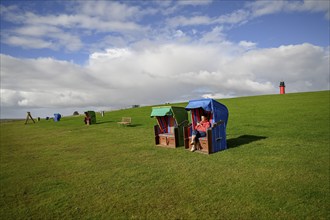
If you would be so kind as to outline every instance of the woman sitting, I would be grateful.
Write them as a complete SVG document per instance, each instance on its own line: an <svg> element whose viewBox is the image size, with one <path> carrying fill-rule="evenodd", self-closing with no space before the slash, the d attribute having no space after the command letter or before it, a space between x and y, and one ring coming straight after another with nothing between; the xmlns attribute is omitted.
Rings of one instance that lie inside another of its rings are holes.
<svg viewBox="0 0 330 220"><path fill-rule="evenodd" d="M85 112L85 115L84 122L86 125L90 125L91 123L91 118L88 113L89 112Z"/></svg>
<svg viewBox="0 0 330 220"><path fill-rule="evenodd" d="M198 141L199 138L202 137L206 137L206 133L207 129L211 126L209 121L208 121L207 117L203 116L201 116L201 121L197 123L194 130L192 132L192 139L191 143L192 147L191 150L192 152L196 150L196 148L195 146Z"/></svg>

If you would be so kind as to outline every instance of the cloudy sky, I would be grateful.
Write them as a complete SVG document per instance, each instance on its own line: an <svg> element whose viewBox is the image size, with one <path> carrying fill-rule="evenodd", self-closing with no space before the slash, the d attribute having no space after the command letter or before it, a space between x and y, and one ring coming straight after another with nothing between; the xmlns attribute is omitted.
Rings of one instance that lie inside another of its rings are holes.
<svg viewBox="0 0 330 220"><path fill-rule="evenodd" d="M1 118L24 118L28 110L36 117L50 116L58 112L70 116L75 110L82 111L90 109L98 111L122 108L137 104L141 105L160 104L167 102L178 102L205 97L224 98L279 93L279 81L285 80L287 93L297 92L329 90L329 1L222 1L218 0L186 1L29 1L1 0Z"/></svg>

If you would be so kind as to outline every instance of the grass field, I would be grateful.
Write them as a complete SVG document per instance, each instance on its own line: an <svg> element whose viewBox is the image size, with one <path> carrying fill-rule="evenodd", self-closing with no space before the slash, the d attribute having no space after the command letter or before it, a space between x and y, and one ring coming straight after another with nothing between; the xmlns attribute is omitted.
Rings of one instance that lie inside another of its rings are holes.
<svg viewBox="0 0 330 220"><path fill-rule="evenodd" d="M64 117L58 122L42 120L37 123L24 125L24 121L17 121L1 123L0 171L0 219L326 219L330 219L329 139L330 95L329 91L318 92L236 98L219 100L229 108L229 118L227 130L228 150L209 155L189 152L182 147L175 149L156 147L154 143L153 125L157 122L149 117L152 107L145 107L107 112L103 118L97 115L98 124L89 126L83 125L83 116ZM131 116L133 124L131 127L121 127L116 124L124 116ZM186 102L176 105L185 106Z"/></svg>

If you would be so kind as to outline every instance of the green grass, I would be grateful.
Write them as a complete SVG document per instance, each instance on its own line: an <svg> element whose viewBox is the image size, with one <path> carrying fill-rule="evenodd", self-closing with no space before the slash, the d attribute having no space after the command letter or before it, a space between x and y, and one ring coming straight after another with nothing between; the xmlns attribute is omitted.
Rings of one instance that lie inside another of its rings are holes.
<svg viewBox="0 0 330 220"><path fill-rule="evenodd" d="M318 92L248 97L221 100L229 109L229 119L227 131L228 150L209 155L189 152L182 147L175 149L156 147L154 143L153 125L157 122L149 117L152 107L145 107L108 112L103 119L97 114L99 124L88 126L83 125L83 116L65 117L58 123L43 120L37 123L24 125L24 121L18 121L1 123L0 171L0 219L275 219L329 219L330 186L329 173L329 116L329 91ZM124 116L132 117L133 126L124 128L116 124ZM186 102L177 105L185 106Z"/></svg>

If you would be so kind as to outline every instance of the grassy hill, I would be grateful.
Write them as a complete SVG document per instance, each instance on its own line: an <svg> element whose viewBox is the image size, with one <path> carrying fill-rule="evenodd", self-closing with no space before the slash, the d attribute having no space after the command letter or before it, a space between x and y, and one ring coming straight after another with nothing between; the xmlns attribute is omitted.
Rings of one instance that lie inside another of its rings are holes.
<svg viewBox="0 0 330 220"><path fill-rule="evenodd" d="M330 190L329 179L329 114L330 91L318 92L236 98L219 100L229 108L229 120L227 130L228 150L209 155L189 152L182 147L175 149L162 148L154 145L153 125L157 122L149 117L152 107L145 107L107 112L103 118L97 115L98 124L89 126L83 125L83 116L64 117L58 122L42 120L37 123L24 125L24 121L1 122L0 172L0 215L2 219L270 219L329 219ZM121 127L116 124L124 116L131 116L133 124L131 127ZM185 106L187 102L175 105Z"/></svg>

